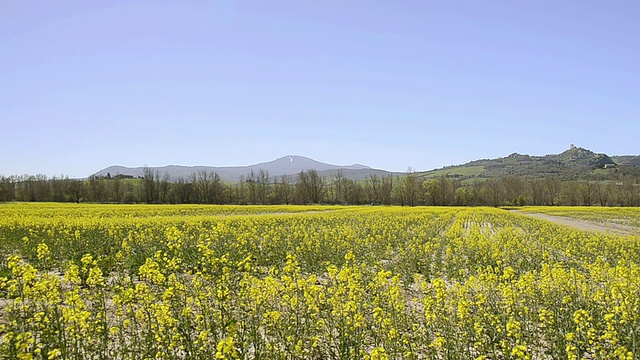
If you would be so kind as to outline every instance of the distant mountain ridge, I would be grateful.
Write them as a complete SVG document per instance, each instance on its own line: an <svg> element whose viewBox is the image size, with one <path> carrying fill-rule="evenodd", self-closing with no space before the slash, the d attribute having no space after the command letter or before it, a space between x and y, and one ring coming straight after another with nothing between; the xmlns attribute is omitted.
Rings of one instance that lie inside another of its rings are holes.
<svg viewBox="0 0 640 360"><path fill-rule="evenodd" d="M189 166L171 165L159 167L148 167L154 171L157 171L160 176L168 175L172 179L184 178L188 179L192 174L204 171L217 173L223 181L232 182L239 181L242 176L246 176L253 170L255 174L261 170L266 170L271 178L275 177L296 175L302 171L317 170L321 176L329 176L335 174L339 171L347 178L358 180L364 179L373 174L380 176L392 175L397 174L385 170L373 169L365 165L358 164L348 165L334 165L321 162L300 155L288 155L272 161L245 166L218 167L212 166ZM123 175L138 177L143 176L144 167L110 166L95 173L94 176Z"/></svg>
<svg viewBox="0 0 640 360"><path fill-rule="evenodd" d="M620 171L624 174L634 174L640 176L640 156L629 155L619 156L611 156L571 145L570 149L558 154L535 156L515 153L501 158L476 160L462 165L447 166L442 168L417 173L419 177L430 178L445 176L462 180L471 179L495 178L507 176L518 176L539 177L556 176L567 179L592 175L596 174L603 177L610 177ZM161 176L168 175L170 179L190 178L192 174L204 171L218 173L222 180L228 182L237 182L251 172L258 173L261 169L266 170L271 178L286 176L294 176L303 171L314 169L323 177L333 177L340 171L344 177L353 180L362 180L374 175L380 177L402 175L406 173L386 171L359 164L347 165L336 165L324 163L300 155L288 155L272 161L245 166L220 167L208 166L186 166L172 165L160 167L149 167ZM136 177L143 176L143 167L110 166L93 174L97 176L114 176L119 174Z"/></svg>

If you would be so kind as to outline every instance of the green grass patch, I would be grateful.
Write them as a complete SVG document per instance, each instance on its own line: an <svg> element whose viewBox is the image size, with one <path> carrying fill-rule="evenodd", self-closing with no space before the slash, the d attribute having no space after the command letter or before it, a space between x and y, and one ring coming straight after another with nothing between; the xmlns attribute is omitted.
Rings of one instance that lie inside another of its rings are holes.
<svg viewBox="0 0 640 360"><path fill-rule="evenodd" d="M459 167L456 167L433 170L420 174L427 178L435 178L439 177L444 176L452 178L460 178L479 177L485 170L485 166L463 166Z"/></svg>

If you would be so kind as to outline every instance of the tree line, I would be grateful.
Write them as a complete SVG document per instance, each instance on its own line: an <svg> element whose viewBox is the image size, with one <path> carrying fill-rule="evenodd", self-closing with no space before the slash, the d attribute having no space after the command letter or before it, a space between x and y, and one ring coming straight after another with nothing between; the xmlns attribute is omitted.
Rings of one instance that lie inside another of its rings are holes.
<svg viewBox="0 0 640 360"><path fill-rule="evenodd" d="M627 176L613 181L595 178L563 180L558 177L537 178L509 176L500 178L482 179L466 182L444 176L426 179L415 173L409 172L401 176L383 176L371 175L364 180L357 181L347 178L339 171L331 177L323 177L315 170L302 171L296 175L272 177L266 170L251 171L234 183L223 182L217 173L204 171L195 173L187 178L172 179L150 168L145 168L141 177L136 179L120 175L92 176L87 179L71 179L65 176L48 178L44 175L0 176L0 201L54 202L137 203L164 204L316 204L432 206L514 206L531 205L640 206L640 187L638 178Z"/></svg>

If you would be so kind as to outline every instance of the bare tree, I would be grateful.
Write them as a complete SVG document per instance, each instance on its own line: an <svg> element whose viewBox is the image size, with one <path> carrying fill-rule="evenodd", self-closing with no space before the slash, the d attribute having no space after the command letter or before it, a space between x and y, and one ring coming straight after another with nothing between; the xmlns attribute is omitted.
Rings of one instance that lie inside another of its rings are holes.
<svg viewBox="0 0 640 360"><path fill-rule="evenodd" d="M169 192L171 187L171 184L169 174L165 172L165 173L162 177L157 179L157 190L158 194L157 197L159 202L162 203L167 203L168 201Z"/></svg>
<svg viewBox="0 0 640 360"><path fill-rule="evenodd" d="M561 184L559 179L555 177L546 177L544 181L548 199L548 205L553 206L557 204L556 202L561 189Z"/></svg>
<svg viewBox="0 0 640 360"><path fill-rule="evenodd" d="M393 180L393 176L389 175L389 176L382 177L381 184L381 200L384 205L391 205L392 203Z"/></svg>
<svg viewBox="0 0 640 360"><path fill-rule="evenodd" d="M252 204L256 204L257 202L258 195L257 184L257 177L254 171L250 169L250 171L246 176L245 181L249 194L249 203Z"/></svg>
<svg viewBox="0 0 640 360"><path fill-rule="evenodd" d="M142 187L143 201L147 203L152 203L156 202L157 198L157 188L156 179L159 175L157 171L145 166L143 169L143 176Z"/></svg>
<svg viewBox="0 0 640 360"><path fill-rule="evenodd" d="M601 181L595 181L594 184L594 193L597 200L600 205L604 207L608 204L610 195L610 186L607 184Z"/></svg>
<svg viewBox="0 0 640 360"><path fill-rule="evenodd" d="M505 194L504 195L505 199L510 203L514 205L522 205L526 201L525 184L524 180L520 177L514 176L507 176L502 179Z"/></svg>
<svg viewBox="0 0 640 360"><path fill-rule="evenodd" d="M50 184L46 175L42 174L35 175L35 181L36 201L51 201L51 193Z"/></svg>
<svg viewBox="0 0 640 360"><path fill-rule="evenodd" d="M635 183L634 179L628 175L627 177L623 178L622 183L619 190L620 192L621 204L625 206L633 206L637 205L638 193L638 187Z"/></svg>
<svg viewBox="0 0 640 360"><path fill-rule="evenodd" d="M105 194L104 181L96 175L91 175L88 180L88 186L87 190L89 199L89 201L100 202L104 200L104 192Z"/></svg>
<svg viewBox="0 0 640 360"><path fill-rule="evenodd" d="M280 182L276 186L277 191L278 195L277 197L278 199L278 203L290 204L292 201L292 195L293 191L291 185L287 176L283 174L280 178Z"/></svg>
<svg viewBox="0 0 640 360"><path fill-rule="evenodd" d="M375 174L371 174L366 180L366 186L368 198L371 203L378 204L382 203L382 183L379 177Z"/></svg>
<svg viewBox="0 0 640 360"><path fill-rule="evenodd" d="M173 203L180 204L191 203L195 201L193 191L193 184L182 177L179 177L171 184L170 197L169 201Z"/></svg>
<svg viewBox="0 0 640 360"><path fill-rule="evenodd" d="M418 205L419 198L421 194L419 181L415 173L410 171L402 178L400 186L401 200L402 205L414 206Z"/></svg>
<svg viewBox="0 0 640 360"><path fill-rule="evenodd" d="M531 193L531 198L534 206L545 205L545 194L543 181L540 179L529 179L528 181L530 193Z"/></svg>
<svg viewBox="0 0 640 360"><path fill-rule="evenodd" d="M195 194L196 201L200 203L211 204L223 202L224 194L224 189L219 175L215 172L209 172L205 170L202 170L191 175L191 181Z"/></svg>
<svg viewBox="0 0 640 360"><path fill-rule="evenodd" d="M51 200L55 202L61 202L65 201L65 196L67 189L66 183L69 179L63 175L59 177L54 176L50 181L51 186Z"/></svg>
<svg viewBox="0 0 640 360"><path fill-rule="evenodd" d="M348 188L347 190L348 183L347 185L348 180L343 174L342 170L338 170L335 175L332 182L333 184L333 193L332 202L340 204L347 204L347 194Z"/></svg>
<svg viewBox="0 0 640 360"><path fill-rule="evenodd" d="M246 187L246 179L244 175L240 175L239 181L235 186L235 193L236 203L239 204L243 205L247 204Z"/></svg>
<svg viewBox="0 0 640 360"><path fill-rule="evenodd" d="M562 183L561 190L561 195L570 206L577 206L579 198L580 192L580 187L579 183L575 180L570 180Z"/></svg>
<svg viewBox="0 0 640 360"><path fill-rule="evenodd" d="M263 169L259 169L257 178L258 196L258 200L260 204L267 204L268 202L270 183L269 175L268 171Z"/></svg>
<svg viewBox="0 0 640 360"><path fill-rule="evenodd" d="M298 180L296 184L296 191L301 203L321 203L323 199L324 186L324 182L316 170L312 169L307 171L301 171L298 175Z"/></svg>
<svg viewBox="0 0 640 360"><path fill-rule="evenodd" d="M587 206L591 206L593 204L593 200L595 191L595 182L589 179L585 179L581 184L580 188L580 192L582 200L582 203Z"/></svg>
<svg viewBox="0 0 640 360"><path fill-rule="evenodd" d="M113 179L109 181L110 187L110 200L118 203L122 202L122 192L123 194L122 185L122 181L120 177L117 176L112 178Z"/></svg>
<svg viewBox="0 0 640 360"><path fill-rule="evenodd" d="M365 201L365 191L362 185L355 181L350 179L346 179L344 183L345 197L346 203L356 205L362 205Z"/></svg>
<svg viewBox="0 0 640 360"><path fill-rule="evenodd" d="M503 197L504 191L502 182L498 179L493 178L486 181L483 188L486 199L488 203L492 206L496 207L501 205Z"/></svg>

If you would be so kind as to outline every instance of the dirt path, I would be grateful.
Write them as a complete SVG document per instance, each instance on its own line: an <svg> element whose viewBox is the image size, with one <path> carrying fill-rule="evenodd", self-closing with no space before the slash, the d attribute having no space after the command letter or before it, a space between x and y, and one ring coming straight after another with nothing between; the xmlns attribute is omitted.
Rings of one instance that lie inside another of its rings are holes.
<svg viewBox="0 0 640 360"><path fill-rule="evenodd" d="M633 228L611 223L609 226L598 225L588 221L565 217L555 216L545 214L524 212L516 210L511 210L520 214L533 217L544 220L550 221L561 225L570 226L581 230L597 232L612 233L620 235L631 235L635 233Z"/></svg>

